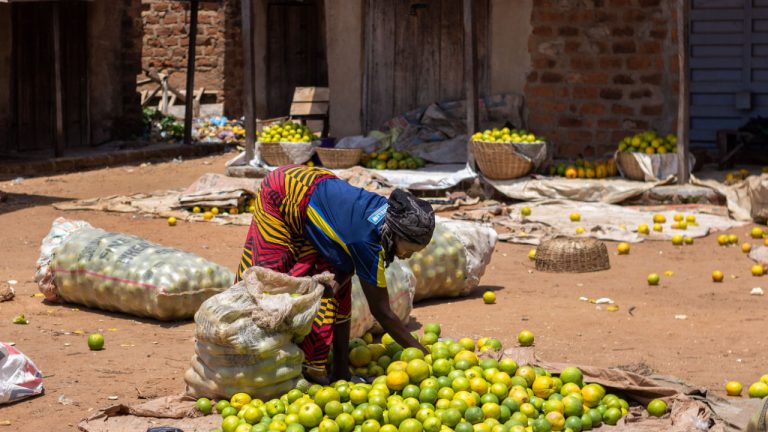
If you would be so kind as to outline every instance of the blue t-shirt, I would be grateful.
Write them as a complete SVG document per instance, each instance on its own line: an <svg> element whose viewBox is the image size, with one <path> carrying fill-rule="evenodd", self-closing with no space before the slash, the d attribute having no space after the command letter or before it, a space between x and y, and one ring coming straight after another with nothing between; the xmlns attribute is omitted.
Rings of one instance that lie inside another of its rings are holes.
<svg viewBox="0 0 768 432"><path fill-rule="evenodd" d="M328 179L319 183L312 194L307 209L307 219L304 229L305 235L317 249L338 271L349 274L356 273L360 279L378 287L387 287L384 274L385 264L385 257L381 241L380 233L388 206L388 200L381 196L350 185L342 179Z"/></svg>

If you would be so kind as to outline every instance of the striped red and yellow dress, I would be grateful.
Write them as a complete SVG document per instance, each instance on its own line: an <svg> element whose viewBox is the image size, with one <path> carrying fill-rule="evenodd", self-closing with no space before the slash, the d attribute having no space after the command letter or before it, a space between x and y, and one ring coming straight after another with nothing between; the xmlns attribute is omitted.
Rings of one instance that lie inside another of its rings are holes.
<svg viewBox="0 0 768 432"><path fill-rule="evenodd" d="M254 215L245 242L235 281L240 281L244 270L252 266L259 266L296 277L311 276L327 271L334 273L334 268L319 252L305 236L304 229L310 197L316 186L324 180L338 178L329 171L320 168L292 165L287 165L274 170L263 179L256 201ZM325 374L333 337L333 325L351 318L351 283L346 283L335 295L323 296L318 313L313 323L311 333L299 344L305 355L304 367L315 373Z"/></svg>

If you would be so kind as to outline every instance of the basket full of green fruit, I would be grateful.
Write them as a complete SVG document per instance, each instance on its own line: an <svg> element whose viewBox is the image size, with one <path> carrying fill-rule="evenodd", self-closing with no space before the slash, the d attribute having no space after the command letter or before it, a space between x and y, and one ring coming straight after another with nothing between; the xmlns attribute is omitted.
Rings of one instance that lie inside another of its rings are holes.
<svg viewBox="0 0 768 432"><path fill-rule="evenodd" d="M315 136L307 126L289 120L279 123L265 126L257 138L257 144L261 159L270 166L279 166L291 164L301 164L307 162L313 155L318 143Z"/></svg>
<svg viewBox="0 0 768 432"><path fill-rule="evenodd" d="M677 157L677 138L674 134L660 135L656 131L651 130L624 137L619 143L616 155L616 162L619 169L626 178L633 180L643 181L666 177L667 171L676 171ZM640 163L640 158L650 159L650 163L645 165L651 166L654 171L651 175L643 170ZM668 169L674 165L674 169Z"/></svg>
<svg viewBox="0 0 768 432"><path fill-rule="evenodd" d="M525 130L512 129L505 127L500 129L496 128L476 133L471 137L473 153L479 169L485 177L497 180L502 180L518 178L527 175L540 163L546 159L546 143L543 138Z"/></svg>
<svg viewBox="0 0 768 432"><path fill-rule="evenodd" d="M397 151L390 147L379 151L370 153L362 156L360 164L370 169L387 170L411 170L424 167L426 164L425 160L419 157L413 156L406 152Z"/></svg>

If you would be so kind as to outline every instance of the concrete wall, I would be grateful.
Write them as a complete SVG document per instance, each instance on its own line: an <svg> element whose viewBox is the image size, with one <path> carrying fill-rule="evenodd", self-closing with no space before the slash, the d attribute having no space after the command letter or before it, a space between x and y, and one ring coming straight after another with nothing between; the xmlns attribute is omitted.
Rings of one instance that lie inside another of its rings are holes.
<svg viewBox="0 0 768 432"><path fill-rule="evenodd" d="M97 145L112 140L129 137L139 136L141 132L141 118L140 101L136 91L136 76L140 70L141 58L141 29L140 4L138 0L99 0L89 4L88 46L90 82L89 92L91 135L91 143Z"/></svg>
<svg viewBox="0 0 768 432"><path fill-rule="evenodd" d="M11 32L11 17L9 5L0 5L0 149L5 148L10 138L11 108L11 85L10 81L11 69L11 49L12 45Z"/></svg>
<svg viewBox="0 0 768 432"><path fill-rule="evenodd" d="M364 41L364 13L365 9L364 0L325 0L327 38L328 74L331 99L330 114L331 136L341 137L362 133L362 111L364 63L363 47Z"/></svg>
<svg viewBox="0 0 768 432"><path fill-rule="evenodd" d="M89 15L88 44L88 51L92 58L96 56L96 61L91 61L89 65L90 81L89 93L91 133L91 141L96 144L109 140L116 118L120 111L119 103L121 99L120 81L113 79L119 73L120 51L116 48L120 46L121 28L115 21L117 17L113 12L113 7L109 2L97 1L90 4Z"/></svg>
<svg viewBox="0 0 768 432"><path fill-rule="evenodd" d="M491 94L506 93L512 92L522 94L525 88L526 78L531 69L531 57L528 51L528 40L532 30L531 15L534 0L491 0L490 5L491 28L490 33L490 88Z"/></svg>

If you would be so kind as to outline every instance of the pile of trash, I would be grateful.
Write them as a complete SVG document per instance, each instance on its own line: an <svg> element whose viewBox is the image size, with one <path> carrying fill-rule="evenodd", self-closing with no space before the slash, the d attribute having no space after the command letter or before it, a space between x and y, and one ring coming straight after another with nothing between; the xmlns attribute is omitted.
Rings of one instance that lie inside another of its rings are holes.
<svg viewBox="0 0 768 432"><path fill-rule="evenodd" d="M244 141L245 136L244 119L229 119L225 116L214 116L209 118L198 118L194 120L193 125L192 136L196 141L210 143L216 142L233 143L239 143Z"/></svg>

